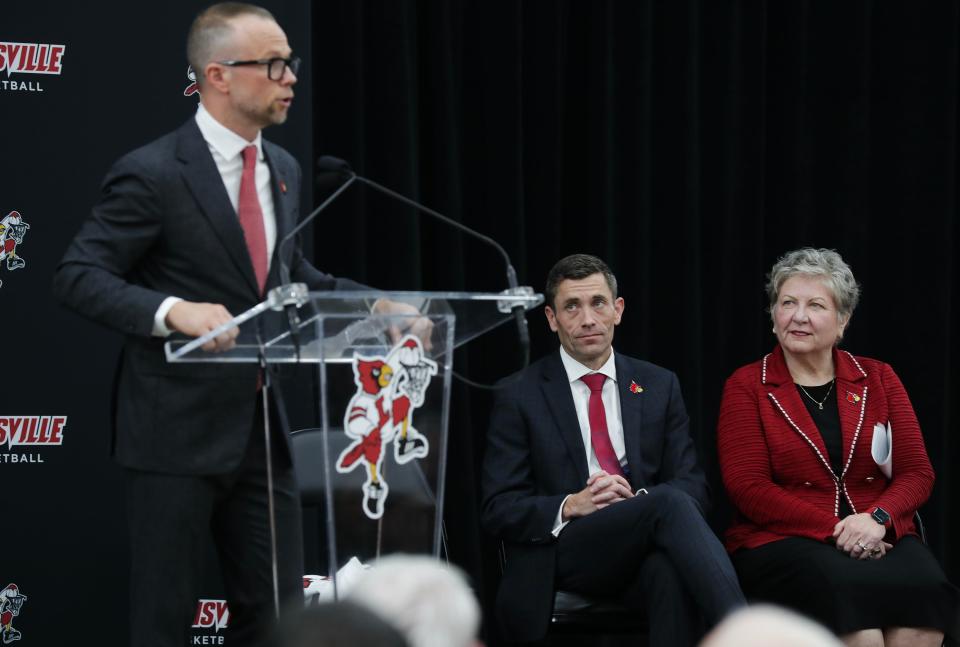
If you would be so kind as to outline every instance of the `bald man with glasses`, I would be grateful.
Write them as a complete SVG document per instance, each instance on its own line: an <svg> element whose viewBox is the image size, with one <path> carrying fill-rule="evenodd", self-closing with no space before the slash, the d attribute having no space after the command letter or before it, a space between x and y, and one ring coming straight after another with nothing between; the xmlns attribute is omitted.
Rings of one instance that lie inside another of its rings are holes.
<svg viewBox="0 0 960 647"><path fill-rule="evenodd" d="M273 458L280 604L302 604L302 540L299 503L287 441L280 433L264 439L259 368L250 364L167 364L162 348L171 331L198 338L259 302L280 280L279 265L289 266L292 280L316 290L363 289L359 284L322 273L305 260L297 246L276 246L298 220L301 170L291 154L262 138L261 129L285 122L292 103L300 60L293 56L285 34L268 11L248 4L222 3L201 12L189 31L187 53L202 95L198 113L177 130L121 158L106 175L100 200L68 249L55 276L55 293L67 307L126 335L114 396L113 454L123 469L131 551L131 646L180 647L186 645L210 536L215 542L231 615L226 641L233 647L257 644L275 614L266 485L267 441ZM203 347L213 353L233 346L235 331L222 334Z"/></svg>

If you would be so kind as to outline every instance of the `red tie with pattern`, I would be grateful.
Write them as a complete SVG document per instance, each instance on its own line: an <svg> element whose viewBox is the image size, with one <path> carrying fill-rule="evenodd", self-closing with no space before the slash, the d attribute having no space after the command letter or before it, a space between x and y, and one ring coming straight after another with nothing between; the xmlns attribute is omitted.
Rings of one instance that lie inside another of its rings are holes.
<svg viewBox="0 0 960 647"><path fill-rule="evenodd" d="M255 176L257 157L257 146L251 145L243 148L243 165L238 204L238 215L254 270L259 290L262 295L266 281L268 266L267 249L263 215L257 192Z"/></svg>
<svg viewBox="0 0 960 647"><path fill-rule="evenodd" d="M599 373L583 375L580 379L590 388L588 412L592 446L601 468L609 474L617 474L625 476L610 440L602 397L602 390L607 376Z"/></svg>

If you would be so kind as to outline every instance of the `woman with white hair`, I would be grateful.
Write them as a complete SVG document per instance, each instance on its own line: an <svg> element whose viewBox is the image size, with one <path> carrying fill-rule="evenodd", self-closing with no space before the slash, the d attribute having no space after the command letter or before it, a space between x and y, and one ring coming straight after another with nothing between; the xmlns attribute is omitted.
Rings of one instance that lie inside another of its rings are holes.
<svg viewBox="0 0 960 647"><path fill-rule="evenodd" d="M855 355L837 348L859 299L859 288L848 265L834 250L805 248L786 253L772 268L767 287L774 333L779 343L769 355L734 372L725 385L718 426L718 453L725 486L737 514L726 534L726 545L747 598L772 602L801 611L831 628L849 645L932 647L941 645L944 633L957 632L960 597L918 535L913 515L931 494L934 476L915 413L903 385L889 364ZM875 436L878 452L892 444L892 456L873 456Z"/></svg>

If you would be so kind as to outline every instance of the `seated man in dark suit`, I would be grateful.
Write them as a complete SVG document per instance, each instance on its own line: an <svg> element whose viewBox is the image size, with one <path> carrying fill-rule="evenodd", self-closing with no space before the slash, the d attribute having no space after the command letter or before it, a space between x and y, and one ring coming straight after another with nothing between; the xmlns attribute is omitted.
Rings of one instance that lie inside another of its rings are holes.
<svg viewBox="0 0 960 647"><path fill-rule="evenodd" d="M545 636L555 588L619 600L629 608L644 609L650 620L650 645L695 645L704 620L709 627L745 601L724 549L703 518L708 492L688 430L688 419L676 376L663 368L613 352L611 340L625 308L612 272L600 258L578 254L561 259L550 271L545 289L547 322L559 337L561 349L530 366L499 391L491 418L483 474L483 525L506 545L507 561L497 601L498 617L509 638L522 642L537 640Z"/></svg>

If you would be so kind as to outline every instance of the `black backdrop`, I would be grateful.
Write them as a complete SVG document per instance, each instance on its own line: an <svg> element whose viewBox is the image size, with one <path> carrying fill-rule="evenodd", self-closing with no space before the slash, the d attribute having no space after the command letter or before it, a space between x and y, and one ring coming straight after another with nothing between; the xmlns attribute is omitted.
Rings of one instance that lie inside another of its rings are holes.
<svg viewBox="0 0 960 647"><path fill-rule="evenodd" d="M627 308L615 342L617 349L669 367L679 373L700 454L718 499L711 521L720 531L729 515L716 467L714 429L723 381L736 367L759 358L774 345L763 289L764 275L780 253L804 245L836 248L852 266L864 292L843 347L893 364L911 394L939 480L923 512L932 545L954 582L960 581L960 561L950 549L960 529L956 515L960 485L953 471L958 459L956 307L958 57L960 6L957 2L537 2L456 0L417 2L339 0L314 8L315 149L349 159L357 171L397 188L505 243L523 282L541 289L547 269L563 254L588 251L607 259L620 280ZM494 253L369 195L346 201L315 236L319 264L384 287L499 289L506 283ZM451 475L447 505L452 558L474 575L485 601L490 601L498 572L494 552L477 525L478 482L489 396L461 388L454 397L459 416L451 431ZM515 344L507 331L479 342L458 361L471 376L490 379L516 367ZM530 316L535 357L557 347L539 311Z"/></svg>

